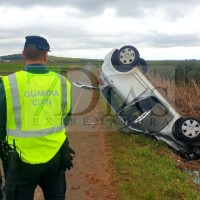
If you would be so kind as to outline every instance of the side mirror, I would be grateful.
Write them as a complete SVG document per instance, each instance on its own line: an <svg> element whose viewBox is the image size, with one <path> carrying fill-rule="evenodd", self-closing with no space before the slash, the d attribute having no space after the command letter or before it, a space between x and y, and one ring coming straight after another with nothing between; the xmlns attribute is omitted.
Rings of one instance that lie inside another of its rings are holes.
<svg viewBox="0 0 200 200"><path fill-rule="evenodd" d="M86 83L78 82L73 82L73 84L77 87L85 89L94 90L92 89L99 90L99 86L97 85L91 85Z"/></svg>

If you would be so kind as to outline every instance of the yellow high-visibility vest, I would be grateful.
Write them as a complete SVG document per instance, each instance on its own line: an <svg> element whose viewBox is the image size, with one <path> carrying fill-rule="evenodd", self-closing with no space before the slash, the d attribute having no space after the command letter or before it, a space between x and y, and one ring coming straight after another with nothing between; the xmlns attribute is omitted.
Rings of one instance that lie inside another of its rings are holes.
<svg viewBox="0 0 200 200"><path fill-rule="evenodd" d="M7 140L9 145L14 149L13 145L15 142L16 149L22 160L27 163L36 164L48 162L58 151L66 138L65 127L63 123L63 118L69 113L71 105L71 83L63 76L54 72L50 72L42 74L35 74L24 71L20 71L13 74L3 77L3 81L5 90L7 107Z"/></svg>

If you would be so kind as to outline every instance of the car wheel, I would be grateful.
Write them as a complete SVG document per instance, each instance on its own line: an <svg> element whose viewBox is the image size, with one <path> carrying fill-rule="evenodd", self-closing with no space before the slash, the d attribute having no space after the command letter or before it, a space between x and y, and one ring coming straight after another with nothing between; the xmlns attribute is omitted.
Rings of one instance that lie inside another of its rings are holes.
<svg viewBox="0 0 200 200"><path fill-rule="evenodd" d="M142 58L139 58L138 60L138 64L141 69L143 73L147 73L147 65L146 61Z"/></svg>
<svg viewBox="0 0 200 200"><path fill-rule="evenodd" d="M193 117L185 117L187 118L182 118L175 123L175 130L173 134L175 137L175 138L180 140L186 143L191 144L192 144L199 141L200 139L200 119Z"/></svg>
<svg viewBox="0 0 200 200"><path fill-rule="evenodd" d="M117 48L113 53L111 59L112 65L118 65L118 61L117 56L119 50Z"/></svg>
<svg viewBox="0 0 200 200"><path fill-rule="evenodd" d="M131 70L137 65L139 57L140 57L138 50L135 47L127 45L127 46L122 47L121 49L113 53L112 60L111 58L114 68L118 71L123 72L127 72Z"/></svg>

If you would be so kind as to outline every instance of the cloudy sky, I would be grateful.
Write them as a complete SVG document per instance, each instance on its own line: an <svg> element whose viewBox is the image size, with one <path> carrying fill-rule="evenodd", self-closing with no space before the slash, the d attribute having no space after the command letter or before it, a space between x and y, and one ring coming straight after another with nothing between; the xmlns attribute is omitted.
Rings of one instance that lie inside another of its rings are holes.
<svg viewBox="0 0 200 200"><path fill-rule="evenodd" d="M114 48L119 48L127 44L135 46L139 50L141 57L149 60L162 59L200 59L200 26L199 22L200 16L200 0L166 0L71 0L0 0L0 55L6 55L16 53L21 53L25 41L24 37L28 35L40 35L46 37L50 44L51 48L51 55L67 57L74 57L103 59L106 54Z"/></svg>

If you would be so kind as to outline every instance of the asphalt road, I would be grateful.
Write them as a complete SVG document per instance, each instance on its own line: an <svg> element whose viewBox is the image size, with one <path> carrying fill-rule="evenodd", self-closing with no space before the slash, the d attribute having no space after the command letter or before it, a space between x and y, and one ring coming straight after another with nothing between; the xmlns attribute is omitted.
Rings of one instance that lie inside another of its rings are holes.
<svg viewBox="0 0 200 200"><path fill-rule="evenodd" d="M99 108L98 95L96 96L94 95L94 91L78 88L73 86L73 111L72 124L68 128L68 136L70 144L76 153L74 160L74 166L72 170L66 172L67 188L67 200L99 200L116 199L115 192L114 182L111 174L111 170L109 153L106 149L105 133L103 127L101 123L101 117L99 113ZM68 74L68 78L71 82L78 81L89 83L91 82L87 75L81 71L73 71ZM88 65L84 68L90 71L92 67Z"/></svg>

